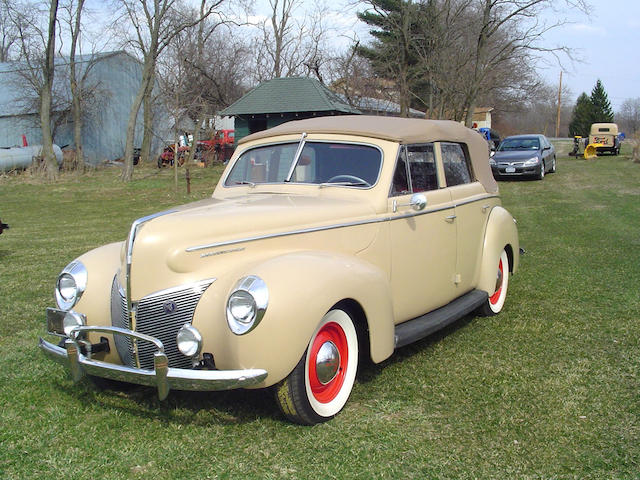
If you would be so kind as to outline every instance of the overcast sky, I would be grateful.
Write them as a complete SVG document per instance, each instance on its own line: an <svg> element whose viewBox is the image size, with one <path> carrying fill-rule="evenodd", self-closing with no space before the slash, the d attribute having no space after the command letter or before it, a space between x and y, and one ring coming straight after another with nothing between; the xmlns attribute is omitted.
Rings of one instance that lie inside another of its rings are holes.
<svg viewBox="0 0 640 480"><path fill-rule="evenodd" d="M583 61L574 63L566 62L562 83L572 90L572 104L583 91L589 95L598 78L602 81L615 111L626 98L640 98L640 0L590 0L593 10L589 18L568 12L568 16L574 23L548 33L544 41L550 46L565 45L575 50L577 55ZM560 71L560 67L553 67L541 70L540 74L551 83L557 85Z"/></svg>

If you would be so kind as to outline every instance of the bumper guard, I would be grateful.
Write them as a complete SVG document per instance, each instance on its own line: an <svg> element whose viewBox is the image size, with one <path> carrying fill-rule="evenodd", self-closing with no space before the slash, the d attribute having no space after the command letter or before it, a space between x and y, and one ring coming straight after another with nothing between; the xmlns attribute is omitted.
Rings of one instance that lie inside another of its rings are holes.
<svg viewBox="0 0 640 480"><path fill-rule="evenodd" d="M75 382L80 381L85 375L89 375L157 388L159 399L164 401L171 389L193 391L208 391L227 390L252 386L261 383L267 376L267 371L262 369L226 370L196 370L178 369L169 367L162 342L153 337L118 327L78 326L71 331L71 338L66 339L64 349L40 338L39 346L49 358L68 367ZM82 354L77 338L82 332L99 332L129 336L138 340L153 343L157 350L154 355L154 370L150 370L103 362Z"/></svg>

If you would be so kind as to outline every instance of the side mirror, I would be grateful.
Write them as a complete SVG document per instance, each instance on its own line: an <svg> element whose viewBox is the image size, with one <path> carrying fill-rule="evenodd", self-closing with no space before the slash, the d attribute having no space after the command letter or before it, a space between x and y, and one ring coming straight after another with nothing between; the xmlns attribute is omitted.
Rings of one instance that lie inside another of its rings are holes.
<svg viewBox="0 0 640 480"><path fill-rule="evenodd" d="M544 148L543 146L543 151L548 150L550 150L551 147L549 146L545 146Z"/></svg>
<svg viewBox="0 0 640 480"><path fill-rule="evenodd" d="M417 194L412 195L409 205L416 211L420 211L424 209L425 208L427 204L427 200L424 194L419 193L415 193Z"/></svg>
<svg viewBox="0 0 640 480"><path fill-rule="evenodd" d="M415 193L417 194L413 194L408 204L398 204L394 198L393 203L393 211L395 214L398 210L398 207L404 207L409 206L416 211L420 211L424 209L427 204L427 200L424 194L420 193Z"/></svg>

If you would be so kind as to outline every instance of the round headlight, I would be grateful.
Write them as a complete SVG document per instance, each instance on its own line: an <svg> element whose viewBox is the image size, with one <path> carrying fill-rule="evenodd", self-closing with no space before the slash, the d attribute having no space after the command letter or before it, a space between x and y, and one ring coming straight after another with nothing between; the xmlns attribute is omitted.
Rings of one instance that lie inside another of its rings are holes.
<svg viewBox="0 0 640 480"><path fill-rule="evenodd" d="M79 313L73 312L67 312L63 320L63 327L64 333L67 337L71 337L71 330L76 327L85 325L82 318Z"/></svg>
<svg viewBox="0 0 640 480"><path fill-rule="evenodd" d="M229 313L235 320L243 324L250 324L255 318L257 308L255 300L249 292L242 290L240 290L235 292L229 297L228 304Z"/></svg>
<svg viewBox="0 0 640 480"><path fill-rule="evenodd" d="M88 279L88 274L84 265L78 261L74 261L68 265L59 275L56 283L55 294L57 304L60 309L65 310L69 310L75 305L82 295L86 288Z"/></svg>
<svg viewBox="0 0 640 480"><path fill-rule="evenodd" d="M63 300L70 302L74 302L77 292L77 285L73 276L68 273L62 273L58 279L57 288L59 293Z"/></svg>
<svg viewBox="0 0 640 480"><path fill-rule="evenodd" d="M196 328L189 324L185 324L178 331L176 339L178 350L184 355L188 357L193 357L199 354L202 346L202 336Z"/></svg>
<svg viewBox="0 0 640 480"><path fill-rule="evenodd" d="M226 313L228 324L232 332L239 335L247 333L254 329L258 325L265 313L268 303L268 291L265 282L257 276L249 276L243 278L237 282L228 299Z"/></svg>

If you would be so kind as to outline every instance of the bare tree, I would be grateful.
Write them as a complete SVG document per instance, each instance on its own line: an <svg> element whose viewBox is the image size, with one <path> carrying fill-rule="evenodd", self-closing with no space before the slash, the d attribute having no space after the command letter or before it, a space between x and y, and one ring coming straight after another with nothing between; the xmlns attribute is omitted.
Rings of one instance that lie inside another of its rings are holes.
<svg viewBox="0 0 640 480"><path fill-rule="evenodd" d="M17 27L12 20L12 9L15 8L15 2L8 0L0 0L0 62L6 62L14 58L14 52L18 47L20 39L20 33Z"/></svg>
<svg viewBox="0 0 640 480"><path fill-rule="evenodd" d="M151 132L151 110L150 99L155 82L158 57L176 35L185 29L193 26L214 13L222 14L216 10L225 0L207 0L203 15L195 19L188 15L188 10L177 0L118 0L124 10L124 16L129 20L133 33L129 42L140 54L143 60L142 79L131 109L127 129L125 149L125 162L122 174L123 181L131 181L133 174L134 137L137 116L141 106L146 99L145 131L146 138L143 142L146 151L142 153L143 161L148 159Z"/></svg>
<svg viewBox="0 0 640 480"><path fill-rule="evenodd" d="M633 135L640 131L640 97L636 98L629 98L624 100L620 107L620 109L616 114L616 120L620 125L624 131L630 135Z"/></svg>
<svg viewBox="0 0 640 480"><path fill-rule="evenodd" d="M51 129L51 117L52 91L55 69L54 61L55 53L56 21L58 5L58 0L51 0L49 12L49 17L45 59L42 66L43 78L43 84L40 93L40 115L43 141L42 154L45 164L45 173L48 180L52 181L56 179L58 170L57 160L53 150L53 137Z"/></svg>
<svg viewBox="0 0 640 480"><path fill-rule="evenodd" d="M311 12L300 13L304 4L303 0L269 0L270 10L270 17L257 25L259 32L253 43L255 58L253 70L254 76L253 81L257 83L280 77L288 77L301 75L308 76L314 76L324 83L323 72L325 65L329 59L328 49L325 44L330 31L324 20L328 9L316 0Z"/></svg>
<svg viewBox="0 0 640 480"><path fill-rule="evenodd" d="M74 127L75 161L76 167L82 169L84 165L82 136L83 118L83 111L82 107L83 99L83 81L90 67L85 68L85 76L80 78L76 63L76 54L81 31L81 20L83 8L85 0L68 0L63 6L63 10L66 14L65 16L71 37L71 44L69 57L70 79L70 87L72 99L72 115Z"/></svg>
<svg viewBox="0 0 640 480"><path fill-rule="evenodd" d="M18 35L16 40L19 44L20 56L22 63L17 70L18 74L26 79L32 86L36 95L32 98L37 100L34 110L38 111L39 115L42 134L42 156L44 160L44 169L47 180L53 181L57 176L58 165L53 149L52 116L52 104L54 80L54 66L56 23L58 4L58 0L52 0L47 8L48 20L46 27L40 24L40 14L45 14L44 10L40 12L38 3L29 1L15 2L8 2L3 4L4 9L2 13L13 26ZM29 108L29 99L23 99L23 106Z"/></svg>
<svg viewBox="0 0 640 480"><path fill-rule="evenodd" d="M159 61L158 70L162 89L165 93L167 109L172 112L175 118L189 118L194 125L192 146L197 146L203 125L210 125L209 121L217 111L229 105L244 93L243 83L246 73L246 65L249 54L249 49L240 36L233 36L229 25L220 18L210 18L204 20L194 27L184 30L174 38ZM188 163L194 158L197 148L191 148ZM194 17L203 14L199 12L193 12Z"/></svg>
<svg viewBox="0 0 640 480"><path fill-rule="evenodd" d="M471 72L465 93L464 104L466 125L471 127L473 114L480 92L488 86L491 72L518 58L527 60L541 52L559 52L570 53L565 47L549 48L541 46L540 40L546 32L564 25L562 20L548 24L539 20L544 10L557 9L560 2L549 0L467 0L467 11L472 13L467 17L466 30L471 33ZM582 11L586 13L590 10L585 0L564 0L564 4Z"/></svg>

